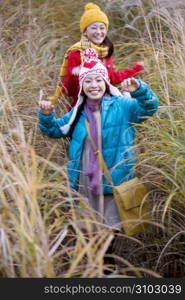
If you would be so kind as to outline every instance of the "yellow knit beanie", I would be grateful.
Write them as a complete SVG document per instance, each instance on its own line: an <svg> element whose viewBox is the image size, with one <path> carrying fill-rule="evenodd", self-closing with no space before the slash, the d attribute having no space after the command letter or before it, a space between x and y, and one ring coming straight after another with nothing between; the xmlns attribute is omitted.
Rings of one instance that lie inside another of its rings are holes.
<svg viewBox="0 0 185 300"><path fill-rule="evenodd" d="M105 24L107 29L108 29L109 23L109 21L106 15L103 11L102 12L100 8L98 5L91 3L89 3L85 5L84 10L85 10L83 15L82 16L80 20L80 29L81 33L83 33L87 27L91 24L95 22L101 22Z"/></svg>

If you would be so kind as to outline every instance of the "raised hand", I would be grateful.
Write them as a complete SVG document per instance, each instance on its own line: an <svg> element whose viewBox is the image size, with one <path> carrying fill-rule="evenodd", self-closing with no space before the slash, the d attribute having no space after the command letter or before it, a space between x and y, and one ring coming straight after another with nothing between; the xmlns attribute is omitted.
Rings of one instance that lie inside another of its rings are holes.
<svg viewBox="0 0 185 300"><path fill-rule="evenodd" d="M137 60L136 65L142 65L140 66L144 67L144 61L138 61Z"/></svg>
<svg viewBox="0 0 185 300"><path fill-rule="evenodd" d="M52 113L54 109L54 105L50 102L52 101L48 101L42 100L43 101L39 101L39 107L42 111L43 114L48 115Z"/></svg>
<svg viewBox="0 0 185 300"><path fill-rule="evenodd" d="M134 91L138 89L139 88L139 84L137 80L138 79L132 78L127 78L129 79L125 79L121 84L121 90L124 91L129 92L129 93Z"/></svg>

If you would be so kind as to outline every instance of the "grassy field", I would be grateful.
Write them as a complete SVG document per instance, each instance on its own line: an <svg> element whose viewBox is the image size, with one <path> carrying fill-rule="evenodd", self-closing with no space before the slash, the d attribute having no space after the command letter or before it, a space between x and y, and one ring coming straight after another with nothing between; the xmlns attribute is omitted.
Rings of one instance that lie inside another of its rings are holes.
<svg viewBox="0 0 185 300"><path fill-rule="evenodd" d="M54 93L61 63L65 50L80 38L79 27L79 19L83 11L83 6L90 1L46 0L10 0L0 1L0 158L0 277L104 277L104 269L109 267L103 264L103 257L113 237L111 231L105 230L98 224L98 232L94 234L91 226L94 221L93 212L89 210L90 218L81 217L73 205L74 196L83 203L82 197L77 194L72 196L66 176L67 154L67 140L52 140L42 135L37 126L37 113L40 89L43 89L45 99ZM119 269L117 277L181 277L185 275L185 178L184 173L185 155L185 1L158 0L148 1L142 0L122 1L100 0L95 2L108 14L110 22L109 35L115 45L114 61L117 68L129 68L137 59L145 59L145 70L139 77L148 83L159 97L160 106L156 115L142 125L137 126L138 173L148 185L153 221L146 232L137 237L131 238L123 234L118 234L115 246L115 256ZM77 225L83 221L87 229L86 235ZM62 114L66 108L58 104L57 113ZM66 200L72 202L70 211L66 206Z"/></svg>

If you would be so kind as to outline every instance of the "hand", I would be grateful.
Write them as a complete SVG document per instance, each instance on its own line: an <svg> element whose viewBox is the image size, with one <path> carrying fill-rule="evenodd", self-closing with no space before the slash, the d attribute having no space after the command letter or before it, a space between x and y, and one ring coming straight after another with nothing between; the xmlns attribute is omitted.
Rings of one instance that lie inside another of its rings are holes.
<svg viewBox="0 0 185 300"><path fill-rule="evenodd" d="M129 79L125 79L121 84L121 90L124 91L129 92L133 92L139 88L139 84L137 80L134 78L127 78Z"/></svg>
<svg viewBox="0 0 185 300"><path fill-rule="evenodd" d="M138 65L142 65L140 66L144 67L144 61L137 61L136 64Z"/></svg>
<svg viewBox="0 0 185 300"><path fill-rule="evenodd" d="M52 101L47 101L41 100L43 101L39 101L39 108L41 109L43 114L48 115L52 113L54 109L54 105L50 102Z"/></svg>

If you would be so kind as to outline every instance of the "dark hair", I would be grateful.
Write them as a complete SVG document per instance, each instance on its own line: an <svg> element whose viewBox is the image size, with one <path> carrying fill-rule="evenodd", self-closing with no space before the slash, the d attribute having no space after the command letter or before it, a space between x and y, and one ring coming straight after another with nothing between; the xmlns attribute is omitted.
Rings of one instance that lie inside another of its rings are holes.
<svg viewBox="0 0 185 300"><path fill-rule="evenodd" d="M114 46L110 39L106 36L103 42L103 44L107 46L108 48L108 57L111 57L113 54L114 50Z"/></svg>

